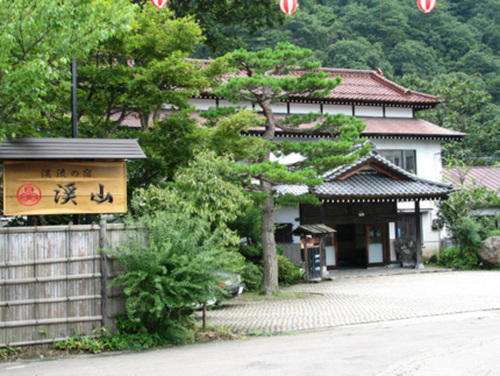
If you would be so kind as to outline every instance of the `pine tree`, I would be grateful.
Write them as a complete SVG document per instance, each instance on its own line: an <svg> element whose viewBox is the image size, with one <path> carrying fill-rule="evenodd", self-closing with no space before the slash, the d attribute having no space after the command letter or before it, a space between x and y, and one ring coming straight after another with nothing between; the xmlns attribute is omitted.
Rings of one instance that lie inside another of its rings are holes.
<svg viewBox="0 0 500 376"><path fill-rule="evenodd" d="M351 163L368 152L368 146L356 147L363 143L360 134L366 125L360 120L346 115L325 115L319 114L291 115L283 119L276 118L271 103L299 95L305 98L318 98L325 97L341 82L341 78L332 78L329 73L319 69L319 63L312 61L312 50L299 48L289 43L280 43L274 49L252 52L241 49L225 57L238 72L227 79L214 93L234 103L248 101L257 105L262 111L265 117L264 130L258 155L248 159L246 164L237 164L240 177L246 177L244 183L247 190L259 193L264 197L262 201L262 239L264 266L264 280L261 292L269 296L278 290L278 268L276 246L274 235L276 206L285 198L290 203L289 197L277 197L275 189L277 185L290 184L304 184L309 186L321 183L321 174L340 165ZM279 130L289 133L300 134L324 134L330 136L315 142L277 142L277 134ZM272 155L285 156L295 152L302 156L301 160L291 165L280 164ZM291 198L296 203L312 199L310 194ZM300 126L309 123L308 127Z"/></svg>

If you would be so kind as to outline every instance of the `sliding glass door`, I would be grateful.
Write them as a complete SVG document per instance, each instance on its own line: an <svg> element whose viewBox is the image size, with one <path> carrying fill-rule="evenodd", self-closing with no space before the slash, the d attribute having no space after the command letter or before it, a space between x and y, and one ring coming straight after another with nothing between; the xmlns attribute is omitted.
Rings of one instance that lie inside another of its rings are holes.
<svg viewBox="0 0 500 376"><path fill-rule="evenodd" d="M385 250L386 226L385 222L378 224L366 224L366 233L367 255L368 265L385 265Z"/></svg>

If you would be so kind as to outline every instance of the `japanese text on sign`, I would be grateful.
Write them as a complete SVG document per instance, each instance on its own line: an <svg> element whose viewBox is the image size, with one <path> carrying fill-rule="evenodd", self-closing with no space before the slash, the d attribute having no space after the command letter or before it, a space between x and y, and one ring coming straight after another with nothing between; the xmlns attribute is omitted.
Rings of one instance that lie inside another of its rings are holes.
<svg viewBox="0 0 500 376"><path fill-rule="evenodd" d="M68 214L83 213L117 213L126 211L126 169L125 162L56 162L50 161L22 162L4 162L4 215Z"/></svg>

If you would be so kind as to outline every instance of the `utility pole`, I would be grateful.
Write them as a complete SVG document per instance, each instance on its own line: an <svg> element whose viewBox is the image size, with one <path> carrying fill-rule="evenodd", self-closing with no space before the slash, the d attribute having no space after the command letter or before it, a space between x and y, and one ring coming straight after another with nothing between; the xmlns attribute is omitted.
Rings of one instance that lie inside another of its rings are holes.
<svg viewBox="0 0 500 376"><path fill-rule="evenodd" d="M77 64L76 59L72 59L71 67L72 77L72 137L74 138L78 138L78 130L77 107Z"/></svg>
<svg viewBox="0 0 500 376"><path fill-rule="evenodd" d="M72 59L71 65L72 85L72 138L78 138L78 130L77 107L77 64L76 59ZM73 224L79 224L79 218L78 214L73 214Z"/></svg>

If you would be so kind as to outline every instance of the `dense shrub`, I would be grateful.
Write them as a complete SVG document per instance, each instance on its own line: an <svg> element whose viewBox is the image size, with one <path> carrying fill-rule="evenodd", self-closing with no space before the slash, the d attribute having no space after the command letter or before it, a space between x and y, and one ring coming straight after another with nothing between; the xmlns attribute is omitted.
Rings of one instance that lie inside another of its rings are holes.
<svg viewBox="0 0 500 376"><path fill-rule="evenodd" d="M123 265L125 272L114 279L114 285L123 286L126 300L127 333L148 333L174 344L186 342L193 324L190 315L193 304L206 302L212 298L216 288L217 276L214 272L218 270L239 271L242 259L240 253L227 251L227 239L224 235L224 231L212 230L210 223L200 218L192 218L173 212L157 212L154 217L145 217L142 221L144 229L144 239L137 241L118 251L108 252Z"/></svg>
<svg viewBox="0 0 500 376"><path fill-rule="evenodd" d="M242 279L246 286L245 286L247 291L258 291L261 286L263 278L263 270L262 266L260 266L249 261L246 261L242 273Z"/></svg>
<svg viewBox="0 0 500 376"><path fill-rule="evenodd" d="M286 257L282 255L278 255L278 280L281 285L289 285L294 283L300 280L302 276L299 268L295 265Z"/></svg>
<svg viewBox="0 0 500 376"><path fill-rule="evenodd" d="M464 217L458 219L453 225L453 233L455 238L458 242L460 248L463 253L477 253L480 243L488 237L490 232L492 229L492 224L490 219L486 218L482 218L478 219L464 216Z"/></svg>
<svg viewBox="0 0 500 376"><path fill-rule="evenodd" d="M500 236L500 230L493 230L488 234L488 238L491 237L496 236Z"/></svg>
<svg viewBox="0 0 500 376"><path fill-rule="evenodd" d="M239 248L239 252L244 256L246 260L255 264L257 264L262 263L263 255L262 245L249 245L241 244Z"/></svg>
<svg viewBox="0 0 500 376"><path fill-rule="evenodd" d="M437 257L437 264L446 267L458 269L463 269L467 270L477 268L478 266L478 258L476 252L463 252L457 247L444 248L441 253Z"/></svg>

